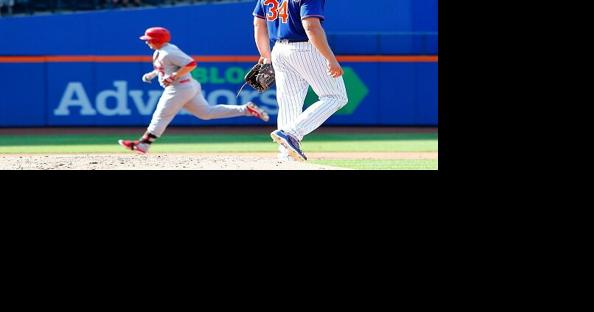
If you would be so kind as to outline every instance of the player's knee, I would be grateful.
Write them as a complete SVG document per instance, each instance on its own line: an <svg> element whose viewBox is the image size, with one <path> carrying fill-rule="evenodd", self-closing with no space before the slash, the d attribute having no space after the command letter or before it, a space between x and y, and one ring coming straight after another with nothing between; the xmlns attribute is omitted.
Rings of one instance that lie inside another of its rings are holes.
<svg viewBox="0 0 594 312"><path fill-rule="evenodd" d="M347 105L348 101L348 98L346 94L340 96L337 101L338 101L338 109L340 109Z"/></svg>
<svg viewBox="0 0 594 312"><path fill-rule="evenodd" d="M338 110L345 106L348 102L348 98L345 93L345 95L338 95L329 97L325 99L328 102L332 103L335 107L336 110Z"/></svg>

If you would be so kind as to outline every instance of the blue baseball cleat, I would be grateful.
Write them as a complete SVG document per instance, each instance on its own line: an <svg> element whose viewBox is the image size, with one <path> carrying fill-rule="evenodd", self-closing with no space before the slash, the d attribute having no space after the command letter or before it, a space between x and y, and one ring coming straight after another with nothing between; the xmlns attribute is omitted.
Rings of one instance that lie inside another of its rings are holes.
<svg viewBox="0 0 594 312"><path fill-rule="evenodd" d="M299 141L290 135L281 130L276 130L271 133L271 138L277 143L283 146L288 150L289 154L292 158L296 160L301 161L307 160L307 158L300 148Z"/></svg>

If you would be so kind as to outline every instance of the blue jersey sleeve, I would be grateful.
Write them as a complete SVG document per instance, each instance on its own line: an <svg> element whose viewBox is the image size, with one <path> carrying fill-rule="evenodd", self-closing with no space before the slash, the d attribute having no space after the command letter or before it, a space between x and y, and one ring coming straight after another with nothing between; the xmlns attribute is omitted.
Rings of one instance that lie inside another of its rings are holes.
<svg viewBox="0 0 594 312"><path fill-rule="evenodd" d="M300 7L301 13L301 19L303 19L309 17L317 17L323 20L325 19L324 15L324 11L323 4L324 0L301 0L301 9Z"/></svg>
<svg viewBox="0 0 594 312"><path fill-rule="evenodd" d="M265 14L266 14L263 7L262 2L261 0L258 0L256 4L256 6L253 12L253 16L260 18L265 19Z"/></svg>

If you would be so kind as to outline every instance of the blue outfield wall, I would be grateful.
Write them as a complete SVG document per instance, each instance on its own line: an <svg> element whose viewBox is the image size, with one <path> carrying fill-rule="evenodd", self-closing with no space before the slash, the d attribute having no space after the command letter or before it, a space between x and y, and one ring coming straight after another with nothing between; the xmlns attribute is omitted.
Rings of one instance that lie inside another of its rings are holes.
<svg viewBox="0 0 594 312"><path fill-rule="evenodd" d="M141 74L151 70L151 64L142 62L26 62L18 63L1 61L2 56L58 56L63 55L148 56L152 53L138 38L147 27L161 25L171 29L175 43L191 55L241 55L252 56L257 54L251 27L253 3L174 7L163 9L142 9L0 19L0 78L0 127L39 126L142 126L147 125L162 90L155 81L151 86L140 81ZM341 62L346 71L345 78L351 103L327 121L331 125L438 125L437 80L438 62L395 62L389 63ZM372 9L360 11L353 4L356 0L327 1L327 20L325 25L331 45L338 55L437 55L437 0L386 0ZM267 109L275 123L277 108L274 89L260 94L246 87L238 100L234 97L242 82L243 76L252 64L239 62L227 63L199 62L199 68L192 73L202 84L205 96L211 104L239 104L252 100ZM258 125L263 123L252 118L243 118L203 121L182 112L171 125ZM386 12L392 12L390 18L377 18ZM315 95L311 94L305 103L315 102Z"/></svg>

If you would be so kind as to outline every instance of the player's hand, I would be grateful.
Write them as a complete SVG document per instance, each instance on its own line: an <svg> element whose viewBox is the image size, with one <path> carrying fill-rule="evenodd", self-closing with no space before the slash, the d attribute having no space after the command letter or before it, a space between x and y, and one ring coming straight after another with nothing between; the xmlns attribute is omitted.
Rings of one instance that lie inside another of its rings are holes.
<svg viewBox="0 0 594 312"><path fill-rule="evenodd" d="M147 73L142 76L142 81L146 83L149 83L150 84L155 77L152 73Z"/></svg>
<svg viewBox="0 0 594 312"><path fill-rule="evenodd" d="M271 63L269 59L265 57L260 57L259 62L258 60L258 64L266 64Z"/></svg>
<svg viewBox="0 0 594 312"><path fill-rule="evenodd" d="M166 86L168 86L172 84L177 78L177 73L173 73L169 75L168 75L163 78L163 84Z"/></svg>
<svg viewBox="0 0 594 312"><path fill-rule="evenodd" d="M327 61L327 74L334 78L337 78L343 75L344 73L344 71L340 65L336 60L331 60L333 61Z"/></svg>

